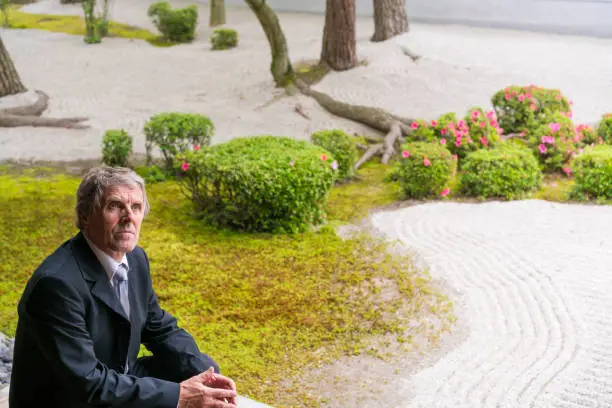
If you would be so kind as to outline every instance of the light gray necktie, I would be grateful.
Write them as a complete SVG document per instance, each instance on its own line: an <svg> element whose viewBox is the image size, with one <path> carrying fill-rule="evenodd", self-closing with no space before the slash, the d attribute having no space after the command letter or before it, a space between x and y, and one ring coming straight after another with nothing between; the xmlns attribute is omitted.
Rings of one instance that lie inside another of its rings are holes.
<svg viewBox="0 0 612 408"><path fill-rule="evenodd" d="M128 289L127 272L127 268L125 264L121 262L118 266L113 276L113 284L116 294L122 305L125 312L129 319L130 315L130 311Z"/></svg>

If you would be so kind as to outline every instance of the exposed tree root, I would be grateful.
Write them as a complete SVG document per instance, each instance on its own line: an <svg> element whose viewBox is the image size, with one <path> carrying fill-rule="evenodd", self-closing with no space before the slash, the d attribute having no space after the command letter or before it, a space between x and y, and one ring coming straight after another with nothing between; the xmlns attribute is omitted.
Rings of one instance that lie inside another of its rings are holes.
<svg viewBox="0 0 612 408"><path fill-rule="evenodd" d="M380 154L382 155L382 162L386 164L394 154L395 150L395 146L398 141L402 142L402 137L412 133L411 125L414 119L405 118L392 114L382 109L359 105L354 105L336 100L326 94L313 89L300 79L296 79L295 85L299 90L303 94L311 97L317 101L319 105L334 115L348 119L368 126L376 130L386 133L385 138L379 137L365 136L368 140L376 143L368 148L364 154L355 166L357 168L374 156Z"/></svg>
<svg viewBox="0 0 612 408"><path fill-rule="evenodd" d="M0 109L0 127L19 127L23 126L42 127L57 127L71 129L78 129L87 128L90 126L80 123L88 120L88 117L60 118L55 118L41 117L42 113L48 108L49 96L44 92L37 90L38 99L29 105L11 108Z"/></svg>

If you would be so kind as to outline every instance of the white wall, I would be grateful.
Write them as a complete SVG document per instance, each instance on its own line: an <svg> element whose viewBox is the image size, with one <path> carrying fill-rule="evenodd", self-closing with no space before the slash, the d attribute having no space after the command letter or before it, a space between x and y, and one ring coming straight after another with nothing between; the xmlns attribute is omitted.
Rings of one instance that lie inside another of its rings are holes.
<svg viewBox="0 0 612 408"><path fill-rule="evenodd" d="M407 7L410 18L414 21L437 23L455 23L489 27L511 28L562 33L612 37L612 0L407 0ZM267 0L268 4L278 11L300 11L322 13L325 8L325 0ZM357 0L357 14L362 15L372 15L372 0ZM232 4L241 4L242 0L225 0Z"/></svg>

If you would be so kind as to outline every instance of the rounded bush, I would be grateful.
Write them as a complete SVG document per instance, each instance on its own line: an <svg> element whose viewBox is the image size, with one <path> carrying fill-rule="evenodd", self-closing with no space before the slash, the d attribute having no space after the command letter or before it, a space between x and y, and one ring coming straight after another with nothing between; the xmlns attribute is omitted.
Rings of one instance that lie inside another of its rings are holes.
<svg viewBox="0 0 612 408"><path fill-rule="evenodd" d="M102 144L102 162L108 166L117 167L128 167L128 160L129 156L132 151L132 137L122 129L118 130L112 129L106 131L103 137Z"/></svg>
<svg viewBox="0 0 612 408"><path fill-rule="evenodd" d="M502 130L498 124L495 112L491 110L487 112L480 108L474 107L468 111L467 115L462 119L458 119L455 113L447 113L442 115L436 120L429 122L421 120L415 121L412 125L413 132L409 137L409 141L435 141L446 147L451 153L457 155L461 159L468 153L475 150L492 147L499 142Z"/></svg>
<svg viewBox="0 0 612 408"><path fill-rule="evenodd" d="M607 113L603 115L602 114L602 118L597 127L597 137L602 139L604 143L612 144L612 113Z"/></svg>
<svg viewBox="0 0 612 408"><path fill-rule="evenodd" d="M152 149L154 145L158 147L163 155L168 169L171 169L173 165L173 157L179 153L188 149L193 145L200 147L209 146L212 137L214 133L214 126L212 122L208 117L197 114L168 112L154 115L150 119L144 126L144 131L146 138L147 163L151 163Z"/></svg>
<svg viewBox="0 0 612 408"><path fill-rule="evenodd" d="M153 23L167 40L180 43L192 41L195 37L195 33L198 17L198 10L196 5L190 5L184 8L178 9L172 9L170 5L167 1L161 1L150 5L148 11L148 16L152 18Z"/></svg>
<svg viewBox="0 0 612 408"><path fill-rule="evenodd" d="M561 170L578 151L578 144L580 141L580 136L577 132L571 119L560 113L555 113L549 116L549 122L541 125L534 131L530 135L527 140L528 144L538 159L544 172L553 172Z"/></svg>
<svg viewBox="0 0 612 408"><path fill-rule="evenodd" d="M542 124L547 122L546 117L556 112L562 112L571 117L570 103L562 94L559 90L542 88L534 85L527 86L509 86L495 93L492 98L492 104L497 114L500 126L506 134L523 132L527 134L536 129Z"/></svg>
<svg viewBox="0 0 612 408"><path fill-rule="evenodd" d="M576 198L583 198L612 199L612 146L608 145L597 145L585 148L582 154L576 156L570 163L570 170L575 174L575 184L571 195Z"/></svg>
<svg viewBox="0 0 612 408"><path fill-rule="evenodd" d="M479 150L468 154L464 160L460 180L461 192L468 196L487 198L492 197L511 199L528 195L538 189L542 180L542 174L537 160L531 150L514 143L502 143L491 150Z"/></svg>
<svg viewBox="0 0 612 408"><path fill-rule="evenodd" d="M358 151L356 145L351 136L341 130L334 129L334 130L319 131L311 135L311 141L316 145L321 147L331 153L337 162L338 170L337 180L342 180L347 179L353 176L355 171L355 166L359 152Z"/></svg>
<svg viewBox="0 0 612 408"><path fill-rule="evenodd" d="M397 163L394 173L396 178L399 182L406 196L409 198L421 199L434 196L444 195L448 194L448 188L456 172L457 166L457 160L445 147L436 142L413 142L402 145L401 157Z"/></svg>
<svg viewBox="0 0 612 408"><path fill-rule="evenodd" d="M176 168L182 175L179 181L201 215L211 224L249 231L274 232L304 232L309 226L322 223L326 217L324 208L337 174L332 165L334 158L325 150L308 142L294 140L286 137L263 136L237 138L199 151L187 151L179 157Z"/></svg>
<svg viewBox="0 0 612 408"><path fill-rule="evenodd" d="M210 38L213 51L214 50L224 50L236 47L238 44L238 35L237 31L233 29L223 28L219 28L214 30Z"/></svg>

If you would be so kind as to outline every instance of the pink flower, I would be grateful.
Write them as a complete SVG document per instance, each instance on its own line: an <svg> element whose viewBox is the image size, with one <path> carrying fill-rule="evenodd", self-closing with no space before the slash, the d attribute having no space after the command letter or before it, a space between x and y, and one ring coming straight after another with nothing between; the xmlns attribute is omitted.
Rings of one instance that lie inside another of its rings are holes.
<svg viewBox="0 0 612 408"><path fill-rule="evenodd" d="M573 117L573 113L570 111L571 112L567 112L566 116L571 119Z"/></svg>
<svg viewBox="0 0 612 408"><path fill-rule="evenodd" d="M491 110L487 112L486 117L489 119L493 119L495 116L495 111L493 110Z"/></svg>
<svg viewBox="0 0 612 408"><path fill-rule="evenodd" d="M534 111L537 109L536 105L532 103L530 106L530 108L533 112Z"/></svg>
<svg viewBox="0 0 612 408"><path fill-rule="evenodd" d="M438 122L436 120L432 120L431 122L431 126L433 127L437 127L438 126Z"/></svg>
<svg viewBox="0 0 612 408"><path fill-rule="evenodd" d="M544 144L554 144L555 139L554 138L553 136L542 136L541 138L541 142Z"/></svg>
<svg viewBox="0 0 612 408"><path fill-rule="evenodd" d="M440 132L442 135L446 135L448 132L446 128L444 128L440 130Z"/></svg>
<svg viewBox="0 0 612 408"><path fill-rule="evenodd" d="M463 120L459 120L457 124L458 126L458 127L462 128L466 127L466 122Z"/></svg>
<svg viewBox="0 0 612 408"><path fill-rule="evenodd" d="M450 192L450 189L449 188L445 188L440 194L442 197L446 197Z"/></svg>
<svg viewBox="0 0 612 408"><path fill-rule="evenodd" d="M417 122L413 122L411 125L411 128L414 130L418 129L419 125Z"/></svg>
<svg viewBox="0 0 612 408"><path fill-rule="evenodd" d="M482 128L484 129L486 127L486 123L485 122L481 122L479 125L481 129Z"/></svg>
<svg viewBox="0 0 612 408"><path fill-rule="evenodd" d="M480 117L480 112L478 110L474 110L472 113L472 119L476 119Z"/></svg>
<svg viewBox="0 0 612 408"><path fill-rule="evenodd" d="M430 159L424 158L424 166L429 167L427 166L431 166L431 162L428 160Z"/></svg>
<svg viewBox="0 0 612 408"><path fill-rule="evenodd" d="M569 102L569 105L573 105L573 101L571 99Z"/></svg>
<svg viewBox="0 0 612 408"><path fill-rule="evenodd" d="M446 145L447 141L445 138L441 138L443 139L440 139L440 144L442 145Z"/></svg>
<svg viewBox="0 0 612 408"><path fill-rule="evenodd" d="M561 94L557 94L555 97L556 100L560 101L562 99L562 95Z"/></svg>
<svg viewBox="0 0 612 408"><path fill-rule="evenodd" d="M508 94L506 94L505 97L506 100L510 100L511 98L512 97Z"/></svg>
<svg viewBox="0 0 612 408"><path fill-rule="evenodd" d="M181 166L181 168L185 173L189 168L189 164L187 162L183 162Z"/></svg>
<svg viewBox="0 0 612 408"><path fill-rule="evenodd" d="M525 100L525 96L522 94L521 93L518 97L518 99L521 103L522 102Z"/></svg>
<svg viewBox="0 0 612 408"><path fill-rule="evenodd" d="M572 172L572 171L571 167L567 166L566 166L562 169L566 175L570 175Z"/></svg>
<svg viewBox="0 0 612 408"><path fill-rule="evenodd" d="M557 187L558 185L558 183L556 182L552 182L551 185L553 187Z"/></svg>
<svg viewBox="0 0 612 408"><path fill-rule="evenodd" d="M338 161L333 161L331 165L331 166L333 170L337 170L339 166L337 162Z"/></svg>
<svg viewBox="0 0 612 408"><path fill-rule="evenodd" d="M456 154L452 156L454 157L453 158L454 160L458 160L458 155Z"/></svg>
<svg viewBox="0 0 612 408"><path fill-rule="evenodd" d="M461 139L457 139L455 143L456 146L459 147L461 146L461 141L462 143Z"/></svg>
<svg viewBox="0 0 612 408"><path fill-rule="evenodd" d="M200 145L198 144L194 144L193 149L196 151L200 150Z"/></svg>
<svg viewBox="0 0 612 408"><path fill-rule="evenodd" d="M545 154L547 152L547 148L544 144L540 144L538 147L541 153L541 154Z"/></svg>
<svg viewBox="0 0 612 408"><path fill-rule="evenodd" d="M328 157L326 156L328 155L325 154L321 155L320 159L323 161L326 161Z"/></svg>
<svg viewBox="0 0 612 408"><path fill-rule="evenodd" d="M527 99L532 99L532 94L531 93L527 93L526 95Z"/></svg>
<svg viewBox="0 0 612 408"><path fill-rule="evenodd" d="M486 146L488 145L488 141L486 137L483 136L480 140L480 141L482 144L482 145Z"/></svg>
<svg viewBox="0 0 612 408"><path fill-rule="evenodd" d="M295 165L294 161L292 161L288 164L293 167Z"/></svg>
<svg viewBox="0 0 612 408"><path fill-rule="evenodd" d="M558 123L551 123L549 126L552 132L556 132L560 130L561 128L560 124Z"/></svg>
<svg viewBox="0 0 612 408"><path fill-rule="evenodd" d="M402 157L404 158L408 158L410 156L410 152L409 152L405 150L402 153Z"/></svg>

